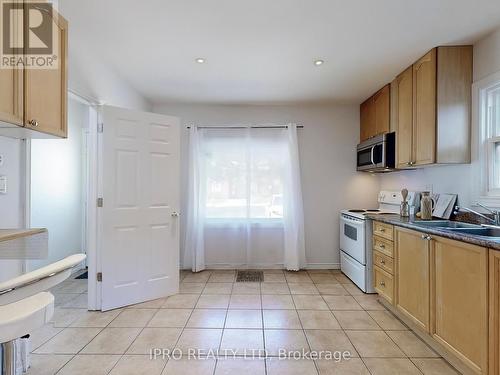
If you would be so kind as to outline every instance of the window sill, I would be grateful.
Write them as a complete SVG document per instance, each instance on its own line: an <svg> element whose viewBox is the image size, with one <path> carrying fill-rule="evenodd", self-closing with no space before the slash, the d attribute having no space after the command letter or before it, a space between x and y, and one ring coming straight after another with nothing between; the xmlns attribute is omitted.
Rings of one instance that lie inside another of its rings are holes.
<svg viewBox="0 0 500 375"><path fill-rule="evenodd" d="M255 228L261 227L264 228L283 228L283 218L254 218L250 219L236 218L206 218L205 221L205 226L213 228L222 227L241 227L246 225L250 225L250 227Z"/></svg>

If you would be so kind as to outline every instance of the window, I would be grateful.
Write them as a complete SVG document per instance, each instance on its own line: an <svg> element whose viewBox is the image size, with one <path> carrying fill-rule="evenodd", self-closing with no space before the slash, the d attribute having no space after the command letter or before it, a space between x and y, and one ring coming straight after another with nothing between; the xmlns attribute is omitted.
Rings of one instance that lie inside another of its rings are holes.
<svg viewBox="0 0 500 375"><path fill-rule="evenodd" d="M486 112L485 133L487 153L488 175L488 191L496 195L500 195L500 81L498 84L490 88L486 92L487 109Z"/></svg>
<svg viewBox="0 0 500 375"><path fill-rule="evenodd" d="M243 129L219 130L204 130L202 146L202 161L204 173L203 177L206 189L205 200L205 218L212 219L283 219L283 181L285 168L286 150L285 138L282 129Z"/></svg>

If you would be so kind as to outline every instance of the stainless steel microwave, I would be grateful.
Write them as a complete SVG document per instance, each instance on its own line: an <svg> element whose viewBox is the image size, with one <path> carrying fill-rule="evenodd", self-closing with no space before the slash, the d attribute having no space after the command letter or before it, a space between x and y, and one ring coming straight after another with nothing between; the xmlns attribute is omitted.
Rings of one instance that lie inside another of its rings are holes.
<svg viewBox="0 0 500 375"><path fill-rule="evenodd" d="M357 171L378 172L386 172L394 170L395 166L395 133L393 132L376 136L361 143L357 146Z"/></svg>

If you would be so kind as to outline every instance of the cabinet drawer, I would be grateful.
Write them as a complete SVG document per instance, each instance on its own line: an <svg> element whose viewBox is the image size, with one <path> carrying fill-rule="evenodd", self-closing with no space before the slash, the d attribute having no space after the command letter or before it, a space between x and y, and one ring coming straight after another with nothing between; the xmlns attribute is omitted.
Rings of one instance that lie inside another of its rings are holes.
<svg viewBox="0 0 500 375"><path fill-rule="evenodd" d="M374 266L374 288L378 293L378 294L384 298L392 304L393 302L393 284L394 286L393 276L377 266Z"/></svg>
<svg viewBox="0 0 500 375"><path fill-rule="evenodd" d="M379 267L392 275L394 275L394 263L393 258L390 257L378 251L374 250L373 255L373 263L374 265Z"/></svg>
<svg viewBox="0 0 500 375"><path fill-rule="evenodd" d="M387 240L383 238L381 238L377 236L373 236L373 249L382 253L392 258L394 257L393 254L393 242Z"/></svg>
<svg viewBox="0 0 500 375"><path fill-rule="evenodd" d="M393 227L392 225L374 221L373 226L373 234L384 238L392 241L393 239Z"/></svg>

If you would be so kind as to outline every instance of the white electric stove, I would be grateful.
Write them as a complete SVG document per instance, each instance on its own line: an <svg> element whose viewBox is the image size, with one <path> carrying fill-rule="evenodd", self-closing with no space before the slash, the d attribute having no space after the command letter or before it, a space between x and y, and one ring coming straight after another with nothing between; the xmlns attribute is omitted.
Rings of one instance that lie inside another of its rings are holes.
<svg viewBox="0 0 500 375"><path fill-rule="evenodd" d="M384 214L399 214L402 197L401 192L397 191L380 191L378 198L379 207L375 209L354 209L342 210L340 214L340 255L341 271L348 277L362 290L366 293L374 293L372 279L373 275L372 270L372 221L365 216L371 214L383 215ZM409 192L407 198L410 208L410 213L414 213L418 207L419 197L419 193L415 192Z"/></svg>

